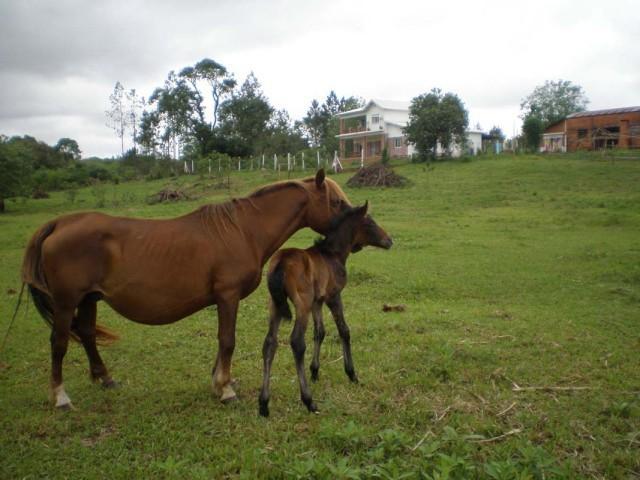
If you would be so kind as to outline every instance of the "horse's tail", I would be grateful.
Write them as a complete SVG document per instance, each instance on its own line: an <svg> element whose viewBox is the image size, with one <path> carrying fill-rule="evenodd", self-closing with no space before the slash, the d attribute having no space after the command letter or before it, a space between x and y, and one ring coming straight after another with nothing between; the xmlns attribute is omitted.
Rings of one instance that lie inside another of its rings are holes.
<svg viewBox="0 0 640 480"><path fill-rule="evenodd" d="M37 231L28 243L22 267L22 276L23 282L27 284L34 304L40 315L49 327L53 329L53 315L54 311L53 300L49 292L47 282L42 264L42 246L47 237L52 234L56 226L56 222L53 221L46 224ZM96 324L96 338L99 343L104 344L110 343L118 339L118 335L106 328ZM81 341L77 331L77 317L74 316L71 327L70 335L73 340L77 342Z"/></svg>
<svg viewBox="0 0 640 480"><path fill-rule="evenodd" d="M283 262L279 262L273 270L268 275L268 287L271 297L278 312L282 317L288 320L292 319L291 311L287 299L287 295L284 280L285 275Z"/></svg>

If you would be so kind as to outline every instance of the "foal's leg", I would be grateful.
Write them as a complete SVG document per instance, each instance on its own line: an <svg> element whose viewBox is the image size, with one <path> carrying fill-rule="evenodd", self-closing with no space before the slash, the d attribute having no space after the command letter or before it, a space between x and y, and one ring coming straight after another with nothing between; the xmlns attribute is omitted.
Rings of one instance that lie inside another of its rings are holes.
<svg viewBox="0 0 640 480"><path fill-rule="evenodd" d="M314 323L314 349L312 361L310 367L312 381L317 381L319 377L318 373L320 364L320 349L325 336L325 330L322 315L322 302L313 302L312 312Z"/></svg>
<svg viewBox="0 0 640 480"><path fill-rule="evenodd" d="M270 371L277 347L277 341L278 331L281 319L273 302L270 302L270 321L269 330L265 338L263 345L263 382L261 392L259 396L259 412L264 418L269 416L270 382Z"/></svg>
<svg viewBox="0 0 640 480"><path fill-rule="evenodd" d="M346 373L351 381L358 384L358 379L354 369L351 352L350 337L350 332L343 315L343 307L340 292L326 302L332 313L335 322L341 339L343 349L344 367Z"/></svg>
<svg viewBox="0 0 640 480"><path fill-rule="evenodd" d="M67 350L71 323L73 318L74 308L55 308L53 318L52 332L50 338L52 353L51 390L51 394L52 400L57 408L67 410L73 407L70 400L65 391L63 383L62 370L62 363Z"/></svg>
<svg viewBox="0 0 640 480"><path fill-rule="evenodd" d="M111 378L98 352L96 344L96 301L86 297L77 308L77 315L74 322L75 330L81 341L89 360L90 368L90 374L93 381L101 381L104 388L112 388L117 386L116 382Z"/></svg>
<svg viewBox="0 0 640 480"><path fill-rule="evenodd" d="M237 312L239 303L237 299L220 300L217 304L218 316L218 338L219 348L216 363L213 372L213 389L215 394L219 395L222 402L227 403L237 399L236 395L231 385L231 361L235 346L235 333Z"/></svg>
<svg viewBox="0 0 640 480"><path fill-rule="evenodd" d="M308 322L310 308L305 306L301 308L296 303L296 319L293 331L290 338L290 342L295 361L297 373L299 380L302 401L310 412L317 412L318 410L314 402L306 379L304 365L304 354L306 349L305 338L305 334Z"/></svg>

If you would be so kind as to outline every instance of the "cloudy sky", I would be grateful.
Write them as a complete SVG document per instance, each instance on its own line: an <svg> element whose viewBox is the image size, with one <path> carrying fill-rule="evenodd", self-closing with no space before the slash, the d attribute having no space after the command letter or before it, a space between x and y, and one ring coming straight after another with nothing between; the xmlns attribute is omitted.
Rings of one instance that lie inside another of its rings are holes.
<svg viewBox="0 0 640 480"><path fill-rule="evenodd" d="M85 157L119 155L119 139L104 125L108 98L116 81L147 96L162 83L170 70L179 70L206 57L225 65L241 81L253 70L273 106L286 109L295 120L303 117L313 98L323 100L332 88L341 96L357 95L369 99L408 100L435 87L459 94L469 111L471 122L488 129L496 123L510 136L519 126L519 102L546 79L567 79L582 86L591 102L589 109L640 105L640 4L637 0L577 1L432 1L387 0L348 1L241 0L175 1L113 0L0 0L0 135L32 135L53 145L61 136L77 139Z"/></svg>

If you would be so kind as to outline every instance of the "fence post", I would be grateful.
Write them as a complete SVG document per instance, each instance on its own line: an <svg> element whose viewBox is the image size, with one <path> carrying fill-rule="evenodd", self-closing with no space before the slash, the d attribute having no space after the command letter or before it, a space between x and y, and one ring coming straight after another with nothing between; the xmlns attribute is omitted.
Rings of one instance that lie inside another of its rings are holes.
<svg viewBox="0 0 640 480"><path fill-rule="evenodd" d="M318 149L317 154L317 170L321 169L320 168L320 154Z"/></svg>
<svg viewBox="0 0 640 480"><path fill-rule="evenodd" d="M291 166L290 153L287 153L287 161L288 171L291 171Z"/></svg>
<svg viewBox="0 0 640 480"><path fill-rule="evenodd" d="M304 172L305 168L305 163L304 156L304 152L301 153L302 159L302 169Z"/></svg>
<svg viewBox="0 0 640 480"><path fill-rule="evenodd" d="M274 171L277 171L277 156L278 155L274 154Z"/></svg>
<svg viewBox="0 0 640 480"><path fill-rule="evenodd" d="M265 161L265 156L263 152L262 157L262 163L261 168L264 169Z"/></svg>

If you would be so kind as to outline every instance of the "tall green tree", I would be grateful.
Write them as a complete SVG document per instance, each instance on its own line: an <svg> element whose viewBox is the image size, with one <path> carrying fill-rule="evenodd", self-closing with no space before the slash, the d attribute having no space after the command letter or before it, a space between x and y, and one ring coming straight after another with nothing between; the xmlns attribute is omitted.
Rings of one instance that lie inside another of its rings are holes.
<svg viewBox="0 0 640 480"><path fill-rule="evenodd" d="M303 123L308 133L308 136L312 146L317 147L321 145L321 141L326 125L326 119L323 113L320 103L315 99L313 99L310 107L307 111L306 115L303 119Z"/></svg>
<svg viewBox="0 0 640 480"><path fill-rule="evenodd" d="M141 127L145 137L154 131L151 127L155 127L160 133L159 143L164 155L175 159L179 158L182 147L190 141L190 136L193 131L195 121L197 98L194 92L188 85L184 78L180 77L171 71L168 76L163 87L157 88L149 98L149 106L156 111L152 114L147 114ZM145 138L145 143L150 143Z"/></svg>
<svg viewBox="0 0 640 480"><path fill-rule="evenodd" d="M82 159L81 158L81 151L77 142L70 138L61 138L54 147L54 150L58 152L68 163Z"/></svg>
<svg viewBox="0 0 640 480"><path fill-rule="evenodd" d="M338 149L338 141L335 137L339 132L339 122L335 114L362 107L365 101L362 98L353 96L339 98L333 89L327 96L321 105L315 98L312 102L311 105L302 121L307 132L307 136L314 147L321 147L329 154Z"/></svg>
<svg viewBox="0 0 640 480"><path fill-rule="evenodd" d="M224 153L249 155L257 154L260 142L264 140L267 130L267 126L272 116L274 110L262 92L261 86L254 74L250 73L238 91L233 94L232 98L224 102L220 108L220 131L233 145L242 146L243 152L237 151Z"/></svg>
<svg viewBox="0 0 640 480"><path fill-rule="evenodd" d="M411 103L409 114L409 120L404 130L408 141L415 144L419 154L423 159L436 158L438 144L447 155L454 143L463 147L466 140L466 129L468 125L468 114L461 99L454 93L443 94L440 89L434 88L430 92L414 98Z"/></svg>
<svg viewBox="0 0 640 480"><path fill-rule="evenodd" d="M212 111L209 124L211 131L216 128L219 118L219 110L222 103L231 96L236 86L236 82L233 76L224 66L217 62L208 58L205 58L196 63L193 67L186 67L180 72L180 76L188 81L194 92L196 101L194 106L201 123L206 124L204 105L204 96L201 92L200 84L205 83L209 90L211 96L212 106Z"/></svg>
<svg viewBox="0 0 640 480"><path fill-rule="evenodd" d="M538 149L542 135L545 129L545 122L535 115L531 114L523 120L522 130L525 146L526 149L532 152L536 152Z"/></svg>
<svg viewBox="0 0 640 480"><path fill-rule="evenodd" d="M584 111L588 105L589 101L582 87L571 82L572 81L560 80L554 81L547 81L542 85L537 86L532 93L523 99L520 106L522 112L521 116L524 120L532 116L537 117L542 123L544 128L563 119L567 116L573 113Z"/></svg>
<svg viewBox="0 0 640 480"><path fill-rule="evenodd" d="M287 152L296 152L308 148L308 143L303 133L301 122L292 122L291 118L286 110L274 110L267 126L266 134L258 144L256 153L265 153L269 156L273 154L283 154Z"/></svg>

